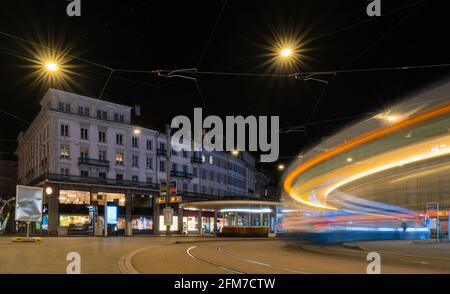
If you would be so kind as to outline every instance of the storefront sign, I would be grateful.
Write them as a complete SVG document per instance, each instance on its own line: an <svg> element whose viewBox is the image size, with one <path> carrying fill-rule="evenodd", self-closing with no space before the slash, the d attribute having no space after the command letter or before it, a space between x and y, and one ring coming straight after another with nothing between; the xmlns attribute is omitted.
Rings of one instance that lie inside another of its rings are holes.
<svg viewBox="0 0 450 294"><path fill-rule="evenodd" d="M93 193L92 196L92 201L103 201L105 199L105 195L101 194L99 194Z"/></svg>
<svg viewBox="0 0 450 294"><path fill-rule="evenodd" d="M162 204L166 203L166 197L157 197L156 200L158 204Z"/></svg>
<svg viewBox="0 0 450 294"><path fill-rule="evenodd" d="M171 196L170 199L170 203L177 203L182 202L182 196Z"/></svg>

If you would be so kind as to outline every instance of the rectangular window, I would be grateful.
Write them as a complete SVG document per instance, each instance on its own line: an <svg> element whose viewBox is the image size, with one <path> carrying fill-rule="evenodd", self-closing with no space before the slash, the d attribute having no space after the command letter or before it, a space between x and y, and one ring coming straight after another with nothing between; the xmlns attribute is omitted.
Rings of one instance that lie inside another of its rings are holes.
<svg viewBox="0 0 450 294"><path fill-rule="evenodd" d="M64 111L64 103L62 102L58 102L58 110L62 112Z"/></svg>
<svg viewBox="0 0 450 294"><path fill-rule="evenodd" d="M80 115L84 115L84 108L81 106L79 106L78 109L78 114Z"/></svg>
<svg viewBox="0 0 450 294"><path fill-rule="evenodd" d="M183 191L188 191L188 183L184 182L183 181L182 188L183 186Z"/></svg>
<svg viewBox="0 0 450 294"><path fill-rule="evenodd" d="M102 111L101 110L97 110L97 119L101 119L102 115Z"/></svg>
<svg viewBox="0 0 450 294"><path fill-rule="evenodd" d="M104 110L102 113L102 118L103 120L107 120L108 119L107 114L106 110L105 112Z"/></svg>
<svg viewBox="0 0 450 294"><path fill-rule="evenodd" d="M132 137L132 147L134 148L138 148L138 138L136 137Z"/></svg>
<svg viewBox="0 0 450 294"><path fill-rule="evenodd" d="M106 173L104 172L99 172L99 178L104 179L106 179Z"/></svg>
<svg viewBox="0 0 450 294"><path fill-rule="evenodd" d="M159 161L159 171L161 172L165 172L165 161L161 161L163 160Z"/></svg>
<svg viewBox="0 0 450 294"><path fill-rule="evenodd" d="M68 159L70 156L70 145L62 144L60 147L60 158Z"/></svg>
<svg viewBox="0 0 450 294"><path fill-rule="evenodd" d="M90 116L90 109L86 107L84 109L84 116Z"/></svg>
<svg viewBox="0 0 450 294"><path fill-rule="evenodd" d="M106 161L107 159L107 151L105 150L99 150L99 157L98 155L99 160L101 160Z"/></svg>
<svg viewBox="0 0 450 294"><path fill-rule="evenodd" d="M186 150L183 150L182 153L184 158L188 158L188 154Z"/></svg>
<svg viewBox="0 0 450 294"><path fill-rule="evenodd" d="M69 169L67 168L61 168L60 170L60 174L64 176L68 176L69 174Z"/></svg>
<svg viewBox="0 0 450 294"><path fill-rule="evenodd" d="M116 134L116 144L119 145L123 145L123 135L121 134Z"/></svg>
<svg viewBox="0 0 450 294"><path fill-rule="evenodd" d="M133 175L132 177L132 181L134 182L138 182L139 180L137 175Z"/></svg>
<svg viewBox="0 0 450 294"><path fill-rule="evenodd" d="M88 177L89 176L89 172L86 170L81 170L81 177Z"/></svg>
<svg viewBox="0 0 450 294"><path fill-rule="evenodd" d="M84 159L88 159L89 157L89 149L86 147L81 147L80 150L80 158Z"/></svg>
<svg viewBox="0 0 450 294"><path fill-rule="evenodd" d="M71 112L71 105L67 103L66 105L65 103L65 112Z"/></svg>
<svg viewBox="0 0 450 294"><path fill-rule="evenodd" d="M81 128L80 131L80 138L84 140L88 140L88 129L86 128Z"/></svg>
<svg viewBox="0 0 450 294"><path fill-rule="evenodd" d="M69 137L69 126L64 124L61 124L60 129L60 135L63 137Z"/></svg>
<svg viewBox="0 0 450 294"><path fill-rule="evenodd" d="M119 121L122 122L124 122L124 115L120 115L119 117Z"/></svg>
<svg viewBox="0 0 450 294"><path fill-rule="evenodd" d="M152 169L152 157L148 156L146 159L146 168L151 169Z"/></svg>
<svg viewBox="0 0 450 294"><path fill-rule="evenodd" d="M138 155L132 155L132 166L134 167L138 167Z"/></svg>
<svg viewBox="0 0 450 294"><path fill-rule="evenodd" d="M153 178L151 177L147 177L146 180L147 183L153 183Z"/></svg>
<svg viewBox="0 0 450 294"><path fill-rule="evenodd" d="M177 163L172 163L172 169L173 171L177 171L178 170L178 166Z"/></svg>
<svg viewBox="0 0 450 294"><path fill-rule="evenodd" d="M123 180L123 174L116 174L116 180L121 181Z"/></svg>
<svg viewBox="0 0 450 294"><path fill-rule="evenodd" d="M119 165L123 165L124 160L124 156L123 153L116 153L116 158L115 156L116 164Z"/></svg>
<svg viewBox="0 0 450 294"><path fill-rule="evenodd" d="M119 121L119 117L118 113L114 113L114 121L118 122Z"/></svg>
<svg viewBox="0 0 450 294"><path fill-rule="evenodd" d="M146 149L150 151L152 150L152 140L147 140L146 143Z"/></svg>
<svg viewBox="0 0 450 294"><path fill-rule="evenodd" d="M106 143L106 132L104 131L99 131L99 135L98 135L99 137L98 138L99 142Z"/></svg>
<svg viewBox="0 0 450 294"><path fill-rule="evenodd" d="M192 172L193 172L193 176L196 177L198 177L198 168L197 167L193 167Z"/></svg>

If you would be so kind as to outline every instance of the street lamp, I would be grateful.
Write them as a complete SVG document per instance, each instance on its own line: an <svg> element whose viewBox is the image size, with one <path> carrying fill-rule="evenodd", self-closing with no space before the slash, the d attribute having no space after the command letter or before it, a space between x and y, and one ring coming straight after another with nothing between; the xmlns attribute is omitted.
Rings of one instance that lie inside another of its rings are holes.
<svg viewBox="0 0 450 294"><path fill-rule="evenodd" d="M284 164L279 164L277 168L278 168L279 171L283 171L285 168Z"/></svg>
<svg viewBox="0 0 450 294"><path fill-rule="evenodd" d="M53 192L52 188L50 187L46 187L45 191L47 195L51 195Z"/></svg>
<svg viewBox="0 0 450 294"><path fill-rule="evenodd" d="M139 129L134 129L133 132L135 135L139 135L141 132L141 130Z"/></svg>
<svg viewBox="0 0 450 294"><path fill-rule="evenodd" d="M232 153L232 155L236 156L240 153L236 150L233 150Z"/></svg>

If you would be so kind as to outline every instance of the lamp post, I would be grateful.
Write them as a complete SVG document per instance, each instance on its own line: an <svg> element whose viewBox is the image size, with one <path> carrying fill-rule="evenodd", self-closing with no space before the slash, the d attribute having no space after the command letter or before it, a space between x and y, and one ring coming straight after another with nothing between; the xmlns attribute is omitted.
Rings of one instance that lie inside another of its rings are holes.
<svg viewBox="0 0 450 294"><path fill-rule="evenodd" d="M167 162L166 173L166 180L167 184L166 189L166 202L165 200L166 205L165 206L166 210L167 210L171 209L170 200L171 189L170 186L171 186L170 181L170 171L171 145L171 130L169 125L166 125L167 145L167 157L166 164ZM170 235L170 225L166 225L166 235ZM173 220L173 214L171 214L172 216L172 222Z"/></svg>

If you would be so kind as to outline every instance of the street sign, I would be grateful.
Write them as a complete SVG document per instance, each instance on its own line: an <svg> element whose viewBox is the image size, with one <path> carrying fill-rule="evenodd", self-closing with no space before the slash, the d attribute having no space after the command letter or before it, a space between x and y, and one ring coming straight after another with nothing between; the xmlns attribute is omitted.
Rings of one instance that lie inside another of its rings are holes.
<svg viewBox="0 0 450 294"><path fill-rule="evenodd" d="M182 202L182 196L171 196L170 199L170 203L175 203Z"/></svg>
<svg viewBox="0 0 450 294"><path fill-rule="evenodd" d="M165 207L163 210L164 218L164 225L167 226L171 226L173 223L173 209L169 207Z"/></svg>
<svg viewBox="0 0 450 294"><path fill-rule="evenodd" d="M41 221L42 216L43 198L43 188L37 187L33 187L17 185L16 188L16 200L15 221L23 221L30 222Z"/></svg>
<svg viewBox="0 0 450 294"><path fill-rule="evenodd" d="M170 192L170 194L177 194L177 182L175 181L171 181L170 184L170 188L169 186Z"/></svg>
<svg viewBox="0 0 450 294"><path fill-rule="evenodd" d="M165 195L167 191L167 182L165 181L161 181L160 184L160 193L161 195Z"/></svg>
<svg viewBox="0 0 450 294"><path fill-rule="evenodd" d="M156 200L158 204L162 204L166 203L166 197L157 197Z"/></svg>

